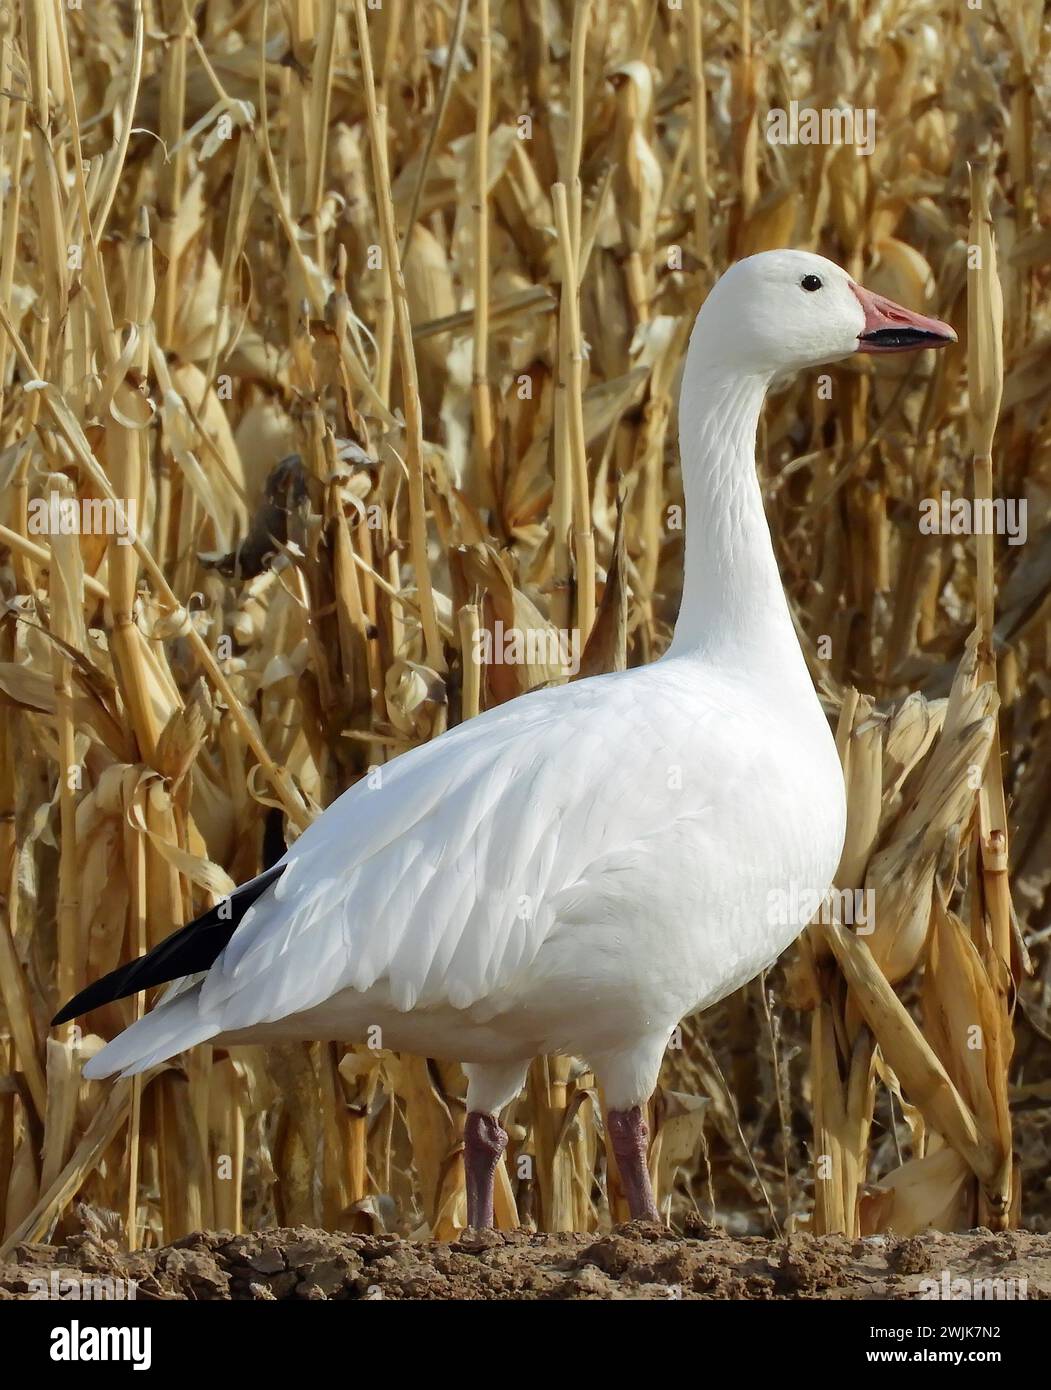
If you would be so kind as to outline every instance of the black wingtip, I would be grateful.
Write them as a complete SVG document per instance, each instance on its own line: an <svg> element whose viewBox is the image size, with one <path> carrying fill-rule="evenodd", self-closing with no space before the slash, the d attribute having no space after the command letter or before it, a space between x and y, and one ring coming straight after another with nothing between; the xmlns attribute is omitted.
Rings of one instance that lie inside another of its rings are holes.
<svg viewBox="0 0 1051 1390"><path fill-rule="evenodd" d="M131 970L139 961L134 961L111 972L95 981L77 994L64 1005L51 1021L51 1026L56 1027L72 1020L107 1002L125 996L124 984Z"/></svg>
<svg viewBox="0 0 1051 1390"><path fill-rule="evenodd" d="M105 1004L154 986L209 969L225 946L248 909L284 871L283 864L276 864L234 891L223 905L216 905L193 922L175 931L146 955L117 967L82 990L64 1005L51 1021L51 1026L56 1027Z"/></svg>

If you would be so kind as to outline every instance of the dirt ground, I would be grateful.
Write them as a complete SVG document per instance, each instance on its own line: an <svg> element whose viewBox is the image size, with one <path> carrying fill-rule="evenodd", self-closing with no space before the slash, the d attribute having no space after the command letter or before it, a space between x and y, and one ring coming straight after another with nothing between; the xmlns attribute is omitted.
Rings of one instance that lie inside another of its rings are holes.
<svg viewBox="0 0 1051 1390"><path fill-rule="evenodd" d="M50 1289L67 1276L134 1279L137 1299L166 1300L401 1299L917 1299L934 1284L944 1291L952 1280L1002 1279L1009 1295L1051 1300L1051 1236L1020 1232L994 1234L983 1230L955 1235L931 1233L903 1240L892 1236L852 1240L840 1237L736 1238L702 1227L687 1237L638 1221L599 1235L468 1232L453 1244L417 1243L393 1236L354 1236L301 1228L272 1230L236 1236L220 1232L196 1233L161 1249L130 1254L91 1235L75 1236L62 1246L23 1245L0 1268L0 1300L32 1298L42 1278Z"/></svg>

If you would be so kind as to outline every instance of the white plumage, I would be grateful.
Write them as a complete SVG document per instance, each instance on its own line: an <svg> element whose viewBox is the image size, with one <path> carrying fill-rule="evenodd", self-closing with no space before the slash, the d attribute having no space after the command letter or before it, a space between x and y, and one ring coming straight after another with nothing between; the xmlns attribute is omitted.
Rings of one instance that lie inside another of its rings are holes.
<svg viewBox="0 0 1051 1390"><path fill-rule="evenodd" d="M469 1074L468 1110L492 1117L519 1091L531 1058L557 1050L585 1057L594 1068L613 1112L642 1106L652 1091L668 1037L683 1016L720 999L772 963L804 925L771 911L772 896L790 887L823 893L833 878L845 829L844 791L835 745L799 648L778 576L754 469L754 435L765 391L776 374L856 352L874 312L844 272L818 256L774 251L738 264L711 293L695 327L683 380L679 430L688 510L684 599L672 648L653 665L527 694L403 755L341 796L287 851L283 875L256 900L207 974L186 984L108 1045L84 1069L88 1077L140 1071L195 1043L327 1038L359 1040L378 1025L384 1046L464 1062ZM820 277L821 294L800 287L805 276Z"/></svg>

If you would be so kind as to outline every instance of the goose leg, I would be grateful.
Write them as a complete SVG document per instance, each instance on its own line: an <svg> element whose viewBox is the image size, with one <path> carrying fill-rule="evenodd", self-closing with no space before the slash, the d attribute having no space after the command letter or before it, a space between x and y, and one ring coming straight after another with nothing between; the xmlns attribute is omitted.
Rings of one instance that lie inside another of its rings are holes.
<svg viewBox="0 0 1051 1390"><path fill-rule="evenodd" d="M494 1114L472 1111L467 1114L464 1131L464 1155L468 1226L475 1228L493 1227L494 1222L493 1193L497 1164L508 1143L508 1136Z"/></svg>
<svg viewBox="0 0 1051 1390"><path fill-rule="evenodd" d="M628 1204L632 1219L661 1220L654 1197L647 1164L649 1131L642 1109L638 1104L626 1110L608 1110L607 1115L607 1130Z"/></svg>
<svg viewBox="0 0 1051 1390"><path fill-rule="evenodd" d="M494 1188L497 1165L508 1144L508 1136L498 1121L499 1114L520 1092L525 1082L529 1059L512 1061L462 1064L468 1080L464 1134L464 1159L468 1226L476 1228L492 1227L494 1223Z"/></svg>

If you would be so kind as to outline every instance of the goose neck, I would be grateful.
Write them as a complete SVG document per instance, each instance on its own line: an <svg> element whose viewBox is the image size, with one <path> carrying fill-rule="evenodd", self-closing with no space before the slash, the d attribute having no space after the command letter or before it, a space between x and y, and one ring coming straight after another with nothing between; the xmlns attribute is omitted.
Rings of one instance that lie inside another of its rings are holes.
<svg viewBox="0 0 1051 1390"><path fill-rule="evenodd" d="M680 448L685 496L685 557L683 597L670 654L702 653L710 659L724 656L737 666L764 666L793 675L806 672L778 571L755 465L755 443L759 417L770 379L765 375L730 374L713 367L700 370L688 360L680 404Z"/></svg>

